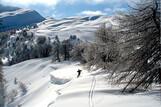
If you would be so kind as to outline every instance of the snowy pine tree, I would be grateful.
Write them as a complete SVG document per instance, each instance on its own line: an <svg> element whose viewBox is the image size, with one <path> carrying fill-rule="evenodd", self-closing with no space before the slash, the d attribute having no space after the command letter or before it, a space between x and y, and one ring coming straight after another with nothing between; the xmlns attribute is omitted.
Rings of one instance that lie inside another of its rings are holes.
<svg viewBox="0 0 161 107"><path fill-rule="evenodd" d="M70 56L70 52L69 54L70 50L70 44L69 40L64 40L62 43L62 47L64 56L64 60L69 60Z"/></svg>
<svg viewBox="0 0 161 107"><path fill-rule="evenodd" d="M55 61L56 59L59 63L61 61L60 58L60 46L61 44L59 40L58 36L55 36L52 47L52 52L53 56L52 60Z"/></svg>

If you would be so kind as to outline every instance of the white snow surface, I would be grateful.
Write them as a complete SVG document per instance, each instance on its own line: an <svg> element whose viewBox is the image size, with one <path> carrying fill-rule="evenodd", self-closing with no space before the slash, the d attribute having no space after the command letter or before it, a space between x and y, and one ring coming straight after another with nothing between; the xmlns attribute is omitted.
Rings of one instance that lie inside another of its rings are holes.
<svg viewBox="0 0 161 107"><path fill-rule="evenodd" d="M18 94L14 101L10 103L8 107L17 107L19 104L22 107L161 107L161 95L157 88L150 90L146 92L142 92L133 94L124 94L120 93L120 87L116 86L111 86L107 81L105 77L107 77L105 73L101 69L94 72L90 72L83 67L79 62L75 62L67 61L61 63L57 62L52 63L50 58L44 58L42 59L34 59L26 61L10 66L4 66L4 74L6 78L8 86L7 91L14 89L19 91L18 86L14 84L14 79L17 78L17 80L26 84L28 92L24 95ZM77 78L77 70L79 69L83 70L79 78Z"/></svg>
<svg viewBox="0 0 161 107"><path fill-rule="evenodd" d="M69 38L70 35L75 35L81 39L82 40L86 41L90 41L90 42L94 40L94 36L96 31L102 24L106 24L108 28L111 28L117 26L117 22L113 19L115 19L114 17L104 16L77 16L73 17L70 17L57 20L57 19L50 18L46 18L46 20L38 24L38 28L34 29L33 30L37 36L47 36L52 38L53 37L57 35L59 36L60 40L63 40Z"/></svg>

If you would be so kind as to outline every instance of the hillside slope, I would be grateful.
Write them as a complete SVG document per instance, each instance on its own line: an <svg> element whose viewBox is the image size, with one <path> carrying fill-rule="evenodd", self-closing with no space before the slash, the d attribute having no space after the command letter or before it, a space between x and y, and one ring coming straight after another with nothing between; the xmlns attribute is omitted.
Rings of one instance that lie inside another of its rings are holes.
<svg viewBox="0 0 161 107"><path fill-rule="evenodd" d="M133 94L124 94L120 93L120 87L112 86L108 83L106 79L107 75L102 70L98 70L91 73L89 73L77 62L72 62L68 61L59 63L60 62L51 63L50 58L46 58L42 59L34 59L26 61L10 66L4 66L4 72L7 83L7 91L12 93L12 90L18 90L18 95L14 99L14 100L9 103L8 107L17 107L19 104L22 107L107 107L107 105L111 107L130 107L128 106L135 107L161 107L160 97L161 98L160 90L156 89L150 90L146 92L142 92ZM15 78L17 78L18 83L22 82L26 85L27 89L27 93L22 95L20 90L18 84L14 84ZM77 79L77 72L78 68L82 70L81 76Z"/></svg>
<svg viewBox="0 0 161 107"><path fill-rule="evenodd" d="M42 21L46 19L43 17L37 12L33 10L28 9L24 9L13 7L13 8L5 6L5 8L3 5L3 8L0 4L0 8L2 9L2 12L0 12L0 20L2 20L2 25L0 25L0 31L5 31L15 29L17 29L25 26L34 24Z"/></svg>
<svg viewBox="0 0 161 107"><path fill-rule="evenodd" d="M94 39L95 32L102 24L106 24L107 26L108 27L113 28L111 27L115 28L117 24L114 19L114 17L102 16L78 16L74 17L70 17L57 20L57 19L52 18L48 18L42 22L38 24L38 28L34 29L33 28L33 32L35 32L35 34L39 36L41 35L51 37L51 38L55 36L56 35L58 35L61 40L69 38L70 35L75 35L81 39L81 40L88 41L93 41Z"/></svg>

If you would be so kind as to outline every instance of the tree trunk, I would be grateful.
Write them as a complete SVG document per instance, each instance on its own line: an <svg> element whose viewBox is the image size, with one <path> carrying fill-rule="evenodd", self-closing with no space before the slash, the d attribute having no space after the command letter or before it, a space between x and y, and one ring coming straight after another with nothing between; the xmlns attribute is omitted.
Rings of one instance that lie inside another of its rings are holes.
<svg viewBox="0 0 161 107"><path fill-rule="evenodd" d="M159 84L161 84L161 67L159 70Z"/></svg>
<svg viewBox="0 0 161 107"><path fill-rule="evenodd" d="M1 57L0 60L0 107L4 107L5 103L4 90L4 83L2 70L2 66Z"/></svg>

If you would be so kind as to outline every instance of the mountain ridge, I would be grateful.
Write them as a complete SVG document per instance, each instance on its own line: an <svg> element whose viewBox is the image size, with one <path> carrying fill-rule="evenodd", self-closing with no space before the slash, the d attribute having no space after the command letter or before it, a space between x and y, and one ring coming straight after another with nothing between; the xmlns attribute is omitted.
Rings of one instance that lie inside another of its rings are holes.
<svg viewBox="0 0 161 107"><path fill-rule="evenodd" d="M33 25L37 23L41 22L46 19L37 12L37 11L29 9L25 9L13 7L13 8L9 6L4 6L0 5L0 8L3 8L4 11L2 12L0 12L0 20L2 20L1 24L2 22L2 25L0 27L0 32L6 31L10 30L24 28L22 27Z"/></svg>
<svg viewBox="0 0 161 107"><path fill-rule="evenodd" d="M115 28L117 26L117 22L113 19L115 19L115 17L103 16L72 16L74 17L70 17L59 19L49 18L51 17L45 18L47 19L37 24L38 26L38 28L32 30L35 34L37 36L47 36L51 38L51 39L55 37L56 35L58 36L60 40L64 40L68 38L72 35L75 35L82 40L86 41L86 40L90 41L94 41L95 37L94 38L95 33L99 28L102 24L107 24L105 25L109 28Z"/></svg>

